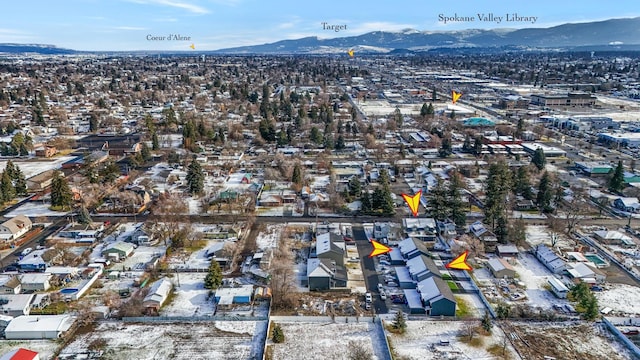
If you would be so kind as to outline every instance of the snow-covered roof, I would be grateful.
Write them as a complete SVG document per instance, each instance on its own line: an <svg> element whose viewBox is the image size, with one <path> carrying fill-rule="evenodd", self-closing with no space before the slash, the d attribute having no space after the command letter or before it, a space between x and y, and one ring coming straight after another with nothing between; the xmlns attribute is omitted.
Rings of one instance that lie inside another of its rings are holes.
<svg viewBox="0 0 640 360"><path fill-rule="evenodd" d="M43 333L56 331L61 332L67 331L71 326L75 320L75 318L69 315L36 315L32 316L28 315L18 316L11 321L5 330L6 335L12 332L41 332ZM8 335L7 338L11 338Z"/></svg>
<svg viewBox="0 0 640 360"><path fill-rule="evenodd" d="M173 285L167 278L163 278L153 283L147 295L142 302L151 302L156 303L160 305L165 301L169 294L173 286Z"/></svg>

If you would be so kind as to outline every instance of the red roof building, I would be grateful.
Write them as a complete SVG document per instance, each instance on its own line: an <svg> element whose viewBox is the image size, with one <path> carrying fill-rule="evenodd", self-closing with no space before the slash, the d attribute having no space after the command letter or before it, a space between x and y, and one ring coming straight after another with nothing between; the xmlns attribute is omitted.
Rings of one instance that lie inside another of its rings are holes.
<svg viewBox="0 0 640 360"><path fill-rule="evenodd" d="M14 350L3 355L0 360L40 360L39 353L37 352L22 348Z"/></svg>

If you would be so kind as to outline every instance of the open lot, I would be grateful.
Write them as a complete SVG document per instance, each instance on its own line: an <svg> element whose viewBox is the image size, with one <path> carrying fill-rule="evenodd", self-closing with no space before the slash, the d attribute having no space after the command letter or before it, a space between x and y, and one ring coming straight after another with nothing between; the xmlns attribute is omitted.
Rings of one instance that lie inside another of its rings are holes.
<svg viewBox="0 0 640 360"><path fill-rule="evenodd" d="M207 273L178 273L171 279L174 284L174 295L172 301L161 309L161 315L166 316L209 316L215 314L215 304L212 297L209 296L210 290L204 288L204 279Z"/></svg>
<svg viewBox="0 0 640 360"><path fill-rule="evenodd" d="M89 349L99 349L105 352L100 358L117 360L188 359L208 360L213 359L247 359L259 355L266 331L266 321L222 321L218 322L180 323L148 323L144 324L102 323L93 332L79 336L64 349L60 357L62 359L73 354L87 353Z"/></svg>
<svg viewBox="0 0 640 360"><path fill-rule="evenodd" d="M278 344L269 344L272 359L312 360L321 359L345 359L349 351L349 342L357 342L367 349L372 349L373 359L380 359L376 354L382 353L382 346L376 333L375 324L364 322L334 323L327 323L277 322L282 327L285 338L285 342Z"/></svg>
<svg viewBox="0 0 640 360"><path fill-rule="evenodd" d="M501 351L503 338L502 333L496 326L489 336L475 334L475 340L479 342L476 347L463 342L459 336L464 332L464 327L470 324L479 324L475 322L471 323L463 321L407 321L407 332L403 335L389 334L389 340L398 358L419 360L442 359L490 359L495 358L487 349L493 345L499 344ZM448 341L449 345L440 345L441 341ZM511 353L512 349L507 345L507 352Z"/></svg>
<svg viewBox="0 0 640 360"><path fill-rule="evenodd" d="M538 359L542 360L544 356L548 356L563 360L632 359L631 355L622 344L613 339L611 334L599 324L576 322L577 323L511 323L504 329L513 340L514 345L524 359Z"/></svg>

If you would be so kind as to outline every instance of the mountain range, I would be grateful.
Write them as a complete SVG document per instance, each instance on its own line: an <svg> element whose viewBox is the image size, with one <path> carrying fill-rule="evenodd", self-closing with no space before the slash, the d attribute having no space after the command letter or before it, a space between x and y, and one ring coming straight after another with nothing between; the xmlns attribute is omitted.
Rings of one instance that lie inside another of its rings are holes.
<svg viewBox="0 0 640 360"><path fill-rule="evenodd" d="M324 39L317 37L307 37L258 45L229 48L198 53L225 54L342 54L351 49L360 54L400 54L426 52L492 52L534 50L640 50L640 17L580 23L569 23L546 28L496 29L489 30L475 29L452 31L421 31L413 29L407 29L400 31L374 31L362 35ZM61 48L52 45L30 44L0 44L0 53L72 54L91 53ZM167 51L125 52L128 53L171 53Z"/></svg>

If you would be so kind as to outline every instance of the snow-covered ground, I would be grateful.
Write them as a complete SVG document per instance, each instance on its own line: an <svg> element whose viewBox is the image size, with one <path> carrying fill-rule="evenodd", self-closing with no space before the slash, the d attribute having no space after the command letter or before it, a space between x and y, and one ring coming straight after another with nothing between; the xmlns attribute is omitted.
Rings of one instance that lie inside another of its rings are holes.
<svg viewBox="0 0 640 360"><path fill-rule="evenodd" d="M210 316L215 314L215 306L213 298L209 298L209 294L210 290L204 288L204 279L207 273L179 273L170 278L174 285L174 296L172 302L163 307L161 311L161 315L166 316Z"/></svg>
<svg viewBox="0 0 640 360"><path fill-rule="evenodd" d="M544 244L551 247L552 243L551 233L546 225L527 225L526 228L526 241L532 246L540 244ZM557 234L558 240L556 246L561 247L570 247L574 244L567 240L563 234Z"/></svg>
<svg viewBox="0 0 640 360"><path fill-rule="evenodd" d="M15 159L12 160L13 163L18 166L24 175L26 179L34 176L44 172L48 170L61 168L62 164L74 158L73 156L61 156L49 160L35 161L22 161ZM3 159L0 163L0 168L3 172L6 165L7 161Z"/></svg>
<svg viewBox="0 0 640 360"><path fill-rule="evenodd" d="M68 212L57 211L53 211L49 209L51 203L43 203L39 201L29 201L8 213L3 216L8 217L14 217L18 215L24 215L31 218L41 217L53 217L64 216L68 214Z"/></svg>
<svg viewBox="0 0 640 360"><path fill-rule="evenodd" d="M527 302L532 306L548 309L552 308L554 304L565 304L566 300L557 298L549 291L544 288L548 282L548 278L554 275L532 255L527 253L522 253L517 261L513 266L519 275L520 279L526 286Z"/></svg>
<svg viewBox="0 0 640 360"><path fill-rule="evenodd" d="M259 358L259 351L263 342L266 331L266 321L221 321L213 323L161 323L129 324L118 322L102 323L91 333L80 335L63 350L61 355L86 352L90 344L95 343L97 339L106 342L103 348L105 352L103 358L118 360L132 360L173 359L177 360L208 359L240 359Z"/></svg>
<svg viewBox="0 0 640 360"><path fill-rule="evenodd" d="M599 292L595 292L595 295L601 308L608 307L616 311L628 314L640 314L640 287L623 284L610 284L605 291Z"/></svg>
<svg viewBox="0 0 640 360"><path fill-rule="evenodd" d="M491 359L495 358L485 349L495 344L502 344L502 331L494 326L492 334L488 336L475 335L475 337L482 339L482 346L478 347L473 347L459 340L458 336L466 322L462 321L407 321L407 332L403 335L389 334L389 340L396 353L399 358L422 360L438 359ZM449 341L450 345L446 346L440 346L440 341ZM510 345L508 350L512 352Z"/></svg>
<svg viewBox="0 0 640 360"><path fill-rule="evenodd" d="M257 248L262 250L266 250L270 248L276 248L279 239L280 239L282 232L286 225L284 224L269 224L265 230L260 232L256 238L256 244Z"/></svg>
<svg viewBox="0 0 640 360"><path fill-rule="evenodd" d="M345 359L349 351L349 343L353 341L370 350L373 355L372 359L380 359L377 355L382 351L383 345L379 343L378 338L375 333L376 329L372 323L363 321L358 323L353 322L345 323L296 323L277 322L282 327L285 338L285 342L278 344L269 343L273 350L273 359L311 360L322 359Z"/></svg>

